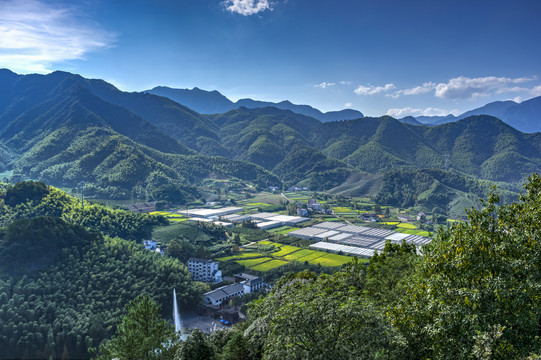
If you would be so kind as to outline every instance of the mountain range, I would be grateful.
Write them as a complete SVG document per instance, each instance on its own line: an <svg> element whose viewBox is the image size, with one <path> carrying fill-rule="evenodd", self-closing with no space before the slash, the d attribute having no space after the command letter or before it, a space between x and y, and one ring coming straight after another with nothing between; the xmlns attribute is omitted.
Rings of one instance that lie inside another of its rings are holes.
<svg viewBox="0 0 541 360"><path fill-rule="evenodd" d="M453 115L428 117L426 116L417 117L416 120L424 124L431 125L437 125L464 119L473 115L488 115L496 117L502 120L511 126L523 132L532 133L541 131L541 97L537 97L518 103L510 100L506 101L498 101L487 104L479 108L468 111L458 116Z"/></svg>
<svg viewBox="0 0 541 360"><path fill-rule="evenodd" d="M201 185L210 179L259 186L301 184L313 189L360 195L377 193L384 183L388 192L396 183L405 186L403 181L388 182L385 174L398 171L414 173L424 169L434 169L470 179L481 179L517 184L530 174L541 170L541 133L522 133L493 116L477 115L436 126L419 125L415 119L402 122L391 117L363 117L351 120L323 122L313 117L274 107L253 108L241 107L223 113L201 114L166 97L154 95L148 92L123 92L102 80L95 80L64 72L55 72L48 75L18 75L8 70L0 70L0 171L11 170L20 178L42 179L56 185L73 186L84 180L103 196L116 197L144 196L157 187L171 183L181 186ZM435 184L422 192L441 186L449 187L451 182L442 180L445 176L431 172L424 175L423 184ZM467 189L490 187L474 185Z"/></svg>
<svg viewBox="0 0 541 360"><path fill-rule="evenodd" d="M217 91L208 91L200 89L196 87L192 89L177 89L160 86L144 92L166 97L203 114L209 114L222 113L242 107L253 109L256 108L273 107L284 110L289 110L296 113L312 117L324 122L331 121L355 119L365 117L361 112L353 109L345 109L338 111L332 111L324 113L308 105L296 105L287 100L276 103L264 101L254 100L249 98L241 99L235 102L232 101Z"/></svg>
<svg viewBox="0 0 541 360"><path fill-rule="evenodd" d="M217 91L208 91L197 88L189 89L177 89L160 86L144 92L166 97L203 114L209 114L222 113L242 107L253 108L273 107L313 117L323 122L358 119L364 117L361 112L353 109L347 109L323 113L319 110L307 105L296 105L286 100L278 103L254 100L247 98L233 102ZM460 120L473 115L490 115L498 118L520 131L530 133L541 131L541 97L537 97L520 103L512 101L501 101L493 102L479 108L471 110L457 116L451 114L444 116L409 116L399 119L402 122L417 125L423 124L432 126Z"/></svg>

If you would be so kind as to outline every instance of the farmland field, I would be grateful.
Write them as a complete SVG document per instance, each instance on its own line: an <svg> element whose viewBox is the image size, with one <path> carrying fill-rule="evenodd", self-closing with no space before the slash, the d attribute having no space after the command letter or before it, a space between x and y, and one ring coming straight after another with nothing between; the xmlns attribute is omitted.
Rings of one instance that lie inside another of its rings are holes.
<svg viewBox="0 0 541 360"><path fill-rule="evenodd" d="M227 261L227 260L252 258L262 256L264 255L260 253L241 253L243 254L238 254L236 255L219 258L215 259L217 260L222 261Z"/></svg>
<svg viewBox="0 0 541 360"><path fill-rule="evenodd" d="M415 230L413 229L417 229L417 227L415 225L408 223L402 223L395 225L400 228L410 229Z"/></svg>
<svg viewBox="0 0 541 360"><path fill-rule="evenodd" d="M286 245L282 245L279 251L271 254L274 256L281 257L282 257L290 253L300 250L300 248L292 246Z"/></svg>
<svg viewBox="0 0 541 360"><path fill-rule="evenodd" d="M272 260L272 258L268 257L265 257L261 258L252 259L240 260L236 260L236 262L249 268L251 268L257 265L267 261Z"/></svg>
<svg viewBox="0 0 541 360"><path fill-rule="evenodd" d="M320 264L323 266L340 266L344 264L349 263L352 259L351 257L341 256L343 255L331 254L326 254L322 256L317 258L310 261L308 262L315 264Z"/></svg>
<svg viewBox="0 0 541 360"><path fill-rule="evenodd" d="M278 260L274 259L263 263L258 264L260 265L252 266L251 268L252 270L261 271L267 271L278 267L286 264L289 262L282 260Z"/></svg>
<svg viewBox="0 0 541 360"><path fill-rule="evenodd" d="M267 271L286 264L291 261L296 261L301 262L308 261L308 263L315 265L320 264L323 266L333 267L342 265L351 261L351 257L307 249L303 249L298 247L272 242L273 241L263 240L258 243L262 245L272 245L280 250L271 254L263 253L245 253L219 258L216 260L223 261L234 261L253 270L260 271Z"/></svg>
<svg viewBox="0 0 541 360"><path fill-rule="evenodd" d="M322 256L326 255L326 253L317 251L313 251L313 253L309 254L298 259L296 260L300 262L308 261L309 263L318 258Z"/></svg>
<svg viewBox="0 0 541 360"><path fill-rule="evenodd" d="M300 250L289 254L283 257L287 260L295 260L299 261L299 259L312 254L316 252L317 251L306 249L302 249Z"/></svg>
<svg viewBox="0 0 541 360"><path fill-rule="evenodd" d="M351 208L347 207L334 207L332 208L335 213L352 213L354 212Z"/></svg>
<svg viewBox="0 0 541 360"><path fill-rule="evenodd" d="M426 236L426 237L430 236L430 233L427 231L421 230L405 229L407 230L402 230L399 232L406 234L415 235Z"/></svg>
<svg viewBox="0 0 541 360"><path fill-rule="evenodd" d="M292 231L298 230L300 228L288 226L282 226L282 227L271 229L273 230L269 230L269 232L277 234L281 234L284 235Z"/></svg>

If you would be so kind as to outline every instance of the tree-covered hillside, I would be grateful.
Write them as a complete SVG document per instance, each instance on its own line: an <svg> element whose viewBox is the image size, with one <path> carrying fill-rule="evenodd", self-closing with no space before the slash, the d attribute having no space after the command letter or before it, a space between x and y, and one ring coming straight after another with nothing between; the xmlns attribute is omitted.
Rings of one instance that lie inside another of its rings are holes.
<svg viewBox="0 0 541 360"><path fill-rule="evenodd" d="M383 176L383 183L375 199L377 203L386 204L406 208L416 206L420 206L426 209L432 209L436 207L447 210L448 215L461 216L465 215L464 210L477 205L478 199L488 196L494 186L497 186L503 200L510 203L518 197L518 187L505 183L498 183L486 180L481 180L447 171L436 169L424 169L419 171L394 171L387 173Z"/></svg>
<svg viewBox="0 0 541 360"><path fill-rule="evenodd" d="M210 176L229 177L260 185L280 185L280 180L263 169L248 163L226 160L218 161L198 153L176 140L180 140L196 149L197 137L216 138L211 122L198 114L167 99L151 95L124 93L103 81L86 79L69 73L57 72L45 76L37 75L20 76L4 70L0 74L5 91L0 102L0 169L14 169L16 179L32 178L45 180L58 185L74 186L84 179L100 196L122 198L136 197L144 198L156 188L169 182L181 186L195 183ZM229 155L226 151L219 155Z"/></svg>
<svg viewBox="0 0 541 360"><path fill-rule="evenodd" d="M134 241L150 235L151 227L160 220L147 215L138 215L126 211L109 209L99 205L85 206L84 211L76 200L41 183L26 182L11 186L0 186L1 229L0 235L0 358L88 358L90 347L97 348L102 341L113 334L117 324L115 319L119 317L125 305L139 294L147 294L161 304L165 314L170 314L172 307L172 292L175 287L181 308L195 305L199 300L201 289L191 281L186 268L176 260L149 251Z"/></svg>
<svg viewBox="0 0 541 360"><path fill-rule="evenodd" d="M42 179L60 185L73 187L84 179L99 196L122 198L143 198L151 196L157 187L167 184L183 187L197 185L207 178L231 179L248 185L273 186L301 184L319 190L327 190L344 185L364 172L375 175L393 171L415 171L425 169L444 169L484 179L518 184L529 174L541 170L541 135L521 133L495 118L481 115L434 127L405 124L388 116L322 123L315 118L271 107L250 109L241 107L222 114L202 115L167 98L146 93L126 93L101 80L93 80L63 72L55 72L48 75L18 75L3 69L0 74L0 170L15 170L15 179Z"/></svg>

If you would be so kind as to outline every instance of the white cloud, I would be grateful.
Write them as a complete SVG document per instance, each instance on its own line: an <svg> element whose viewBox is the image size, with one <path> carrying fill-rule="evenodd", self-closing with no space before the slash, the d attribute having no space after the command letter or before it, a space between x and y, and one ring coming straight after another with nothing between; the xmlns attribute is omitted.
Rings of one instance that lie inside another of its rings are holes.
<svg viewBox="0 0 541 360"><path fill-rule="evenodd" d="M453 110L451 111L443 109L430 107L425 109L407 107L405 108L392 108L387 111L387 115L397 118L401 118L407 116L445 116L451 114L459 115L459 110Z"/></svg>
<svg viewBox="0 0 541 360"><path fill-rule="evenodd" d="M222 3L229 12L233 13L237 13L244 16L253 15L266 10L273 10L268 0L227 0Z"/></svg>
<svg viewBox="0 0 541 360"><path fill-rule="evenodd" d="M345 108L351 108L352 107L352 103L349 102L344 104Z"/></svg>
<svg viewBox="0 0 541 360"><path fill-rule="evenodd" d="M392 94L386 95L386 96L394 98L398 98L402 95L419 95L424 94L430 92L436 88L436 84L432 82L426 82L422 84L422 85L407 89L397 91Z"/></svg>
<svg viewBox="0 0 541 360"><path fill-rule="evenodd" d="M377 94L395 89L395 85L391 83L390 83L383 86L358 86L354 91L356 94L361 95L372 95Z"/></svg>
<svg viewBox="0 0 541 360"><path fill-rule="evenodd" d="M541 96L541 85L539 85L530 90L531 93L534 97L539 96Z"/></svg>
<svg viewBox="0 0 541 360"><path fill-rule="evenodd" d="M324 88L336 85L336 83L321 82L323 83L315 85L313 86L315 87Z"/></svg>
<svg viewBox="0 0 541 360"><path fill-rule="evenodd" d="M89 52L102 48L109 47L115 39L114 35L101 29L96 25L83 20L79 15L83 12L75 7L60 7L36 0L0 0L0 67L7 67L14 71L29 72L49 72L52 64L68 60L81 59Z"/></svg>
<svg viewBox="0 0 541 360"><path fill-rule="evenodd" d="M522 91L523 88L509 86L534 80L529 78L510 78L489 76L491 77L470 78L462 76L456 78L451 79L446 83L440 83L436 85L435 92L436 97L451 99L473 99L488 96L495 93Z"/></svg>
<svg viewBox="0 0 541 360"><path fill-rule="evenodd" d="M339 84L343 85L347 85L351 84L351 81L340 81Z"/></svg>

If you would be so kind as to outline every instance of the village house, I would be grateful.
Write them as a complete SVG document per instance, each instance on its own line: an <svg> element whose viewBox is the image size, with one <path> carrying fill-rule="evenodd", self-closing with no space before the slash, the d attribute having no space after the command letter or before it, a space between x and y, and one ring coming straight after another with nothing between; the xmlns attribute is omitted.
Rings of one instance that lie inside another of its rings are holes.
<svg viewBox="0 0 541 360"><path fill-rule="evenodd" d="M217 306L221 306L225 302L226 302L235 296L240 296L244 295L244 286L240 283L230 285L226 285L209 292L205 293L203 297L205 303Z"/></svg>
<svg viewBox="0 0 541 360"><path fill-rule="evenodd" d="M192 274L192 279L196 281L213 282L222 282L222 272L218 268L218 263L214 261L206 259L191 257L188 261L188 271Z"/></svg>
<svg viewBox="0 0 541 360"><path fill-rule="evenodd" d="M245 294L259 291L263 289L265 285L262 278L246 273L239 273L234 276L235 284L230 285L226 285L204 294L203 298L205 304L220 306L235 296L241 296Z"/></svg>
<svg viewBox="0 0 541 360"><path fill-rule="evenodd" d="M315 199L310 199L307 204L307 208L311 210L312 211L321 211L322 209L322 205Z"/></svg>
<svg viewBox="0 0 541 360"><path fill-rule="evenodd" d="M364 213L360 215L360 219L367 222L375 222L379 221L379 219L378 215L371 213Z"/></svg>
<svg viewBox="0 0 541 360"><path fill-rule="evenodd" d="M263 279L257 276L245 273L240 273L235 275L235 282L243 284L244 288L244 293L251 293L256 292L264 288L264 284Z"/></svg>
<svg viewBox="0 0 541 360"><path fill-rule="evenodd" d="M398 220L402 222L410 222L414 220L409 216L401 214L399 215L398 216Z"/></svg>

